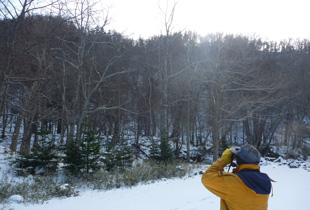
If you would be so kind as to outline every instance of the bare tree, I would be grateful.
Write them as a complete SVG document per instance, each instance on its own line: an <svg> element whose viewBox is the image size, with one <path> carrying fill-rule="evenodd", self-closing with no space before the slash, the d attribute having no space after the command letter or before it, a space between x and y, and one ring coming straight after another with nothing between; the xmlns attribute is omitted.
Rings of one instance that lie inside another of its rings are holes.
<svg viewBox="0 0 310 210"><path fill-rule="evenodd" d="M205 77L204 82L207 86L208 103L211 109L211 114L213 142L213 159L217 160L219 152L220 138L224 139L232 125L228 126L228 130L223 130L225 123L232 122L239 122L253 117L253 113L264 106L273 106L284 98L279 92L286 84L281 75L281 70L275 66L269 65L268 60L267 53L259 50L262 48L263 43L256 39L251 40L244 37L238 37L217 35L216 37L211 38L211 48L207 49L206 53L207 59L204 65L205 70L202 72ZM278 72L278 77L268 76L272 72ZM265 59L265 63L261 61Z"/></svg>
<svg viewBox="0 0 310 210"><path fill-rule="evenodd" d="M168 123L168 110L169 110L168 91L169 73L170 65L169 67L170 50L172 39L171 31L173 26L174 12L175 12L176 4L174 4L171 10L171 11L168 12L168 6L167 4L165 10L161 9L164 19L164 27L165 32L162 46L164 50L163 51L162 60L163 64L161 65L159 70L160 78L160 84L162 97L161 98L161 128L160 130L162 139L168 139L169 132Z"/></svg>
<svg viewBox="0 0 310 210"><path fill-rule="evenodd" d="M47 112L46 106L52 106L51 97L56 86L51 86L49 89L45 86L52 83L48 81L55 81L55 75L53 71L57 66L54 57L54 53L52 49L57 46L54 36L50 32L50 30L55 32L54 27L59 28L59 24L62 20L55 18L51 18L40 16L32 16L25 19L23 25L23 30L20 30L18 39L19 41L18 50L24 52L20 58L15 64L19 68L14 68L9 78L11 82L10 84L15 90L10 92L9 96L13 101L19 98L21 102L15 105L21 111L19 111L13 136L11 146L12 151L16 151L18 137L22 123L24 123L24 132L21 150L24 152L30 152L30 143L32 134L37 130L31 128L38 125L40 120L50 119L56 113L52 112ZM19 90L24 94L15 95ZM21 68L24 71L20 71ZM15 107L12 104L11 107Z"/></svg>
<svg viewBox="0 0 310 210"><path fill-rule="evenodd" d="M31 5L33 1L23 0L25 1L20 1L17 6L14 1L8 0L0 0L0 14L4 22L8 22L11 33L7 38L6 42L8 47L7 46L7 51L5 60L3 65L3 69L5 69L1 72L1 76L0 99L1 97L0 104L0 113L4 115L4 110L7 99L10 86L9 76L10 76L15 59L13 54L15 50L16 36L21 24L24 19L26 15L31 9ZM3 129L3 137L5 132L4 130L6 126L4 124ZM17 149L13 150L14 151Z"/></svg>
<svg viewBox="0 0 310 210"><path fill-rule="evenodd" d="M95 19L96 11L94 11L95 3L88 1L75 1L73 2L66 2L65 8L62 12L70 15L70 19L76 28L75 40L63 40L63 56L58 58L63 61L63 71L65 75L69 68L71 72L75 72L73 79L75 86L74 86L72 102L68 104L65 94L66 94L66 85L64 81L63 86L63 106L66 111L67 120L70 124L70 130L68 133L68 140L76 133L79 137L83 123L91 113L101 110L105 110L119 108L121 104L111 107L105 104L90 110L90 103L94 95L106 81L121 74L127 73L130 69L125 69L114 71L113 65L123 56L117 45L119 43L113 43L112 39L113 35L109 34L104 31L104 27L108 22L107 18L100 27L95 28ZM77 126L76 131L75 126Z"/></svg>
<svg viewBox="0 0 310 210"><path fill-rule="evenodd" d="M6 26L7 33L3 37L6 39L4 43L7 43L0 47L5 49L5 53L3 53L4 58L2 63L3 69L1 77L1 85L0 89L1 91L0 95L2 100L0 102L0 113L4 115L6 114L5 106L8 102L8 95L11 89L11 85L15 83L14 75L17 75L13 72L19 64L22 59L30 52L31 45L28 49L25 47L17 46L17 42L24 43L22 35L26 28L25 19L31 16L35 11L39 11L54 3L49 1L41 2L36 2L31 0L19 1L4 0L0 2L0 14L2 26ZM22 119L23 121L24 112L23 108L18 118L19 119L13 135L11 147L11 151L16 151L17 142L17 138L19 134L19 130ZM6 125L6 121L3 121L3 127L2 136L4 136ZM27 99L25 104L28 104ZM30 93L30 98L32 97Z"/></svg>
<svg viewBox="0 0 310 210"><path fill-rule="evenodd" d="M7 40L5 40L6 46L5 44L6 52L5 56L5 61L3 65L3 69L5 69L1 72L0 91L1 100L0 103L0 113L3 114L10 86L10 80L9 78L13 67L16 60L15 52L16 38L17 34L20 29L22 23L26 17L36 11L43 10L41 9L48 7L54 3L49 1L36 2L33 0L25 0L21 1L9 0L0 0L0 20L2 19L3 23L8 24L8 36L6 36Z"/></svg>

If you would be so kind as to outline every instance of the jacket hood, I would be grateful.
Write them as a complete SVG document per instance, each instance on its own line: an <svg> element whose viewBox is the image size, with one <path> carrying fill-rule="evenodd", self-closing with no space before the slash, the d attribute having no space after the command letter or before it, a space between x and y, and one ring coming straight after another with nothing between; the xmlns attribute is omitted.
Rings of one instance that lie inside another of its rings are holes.
<svg viewBox="0 0 310 210"><path fill-rule="evenodd" d="M271 191L271 183L270 179L267 174L263 173L260 172L259 169L243 169L236 173L239 177L247 186L258 194L269 194Z"/></svg>

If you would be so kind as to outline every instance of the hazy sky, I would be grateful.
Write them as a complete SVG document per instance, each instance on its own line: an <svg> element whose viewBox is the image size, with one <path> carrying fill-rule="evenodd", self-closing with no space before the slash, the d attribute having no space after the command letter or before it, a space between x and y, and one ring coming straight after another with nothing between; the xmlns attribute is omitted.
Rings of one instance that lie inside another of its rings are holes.
<svg viewBox="0 0 310 210"><path fill-rule="evenodd" d="M160 34L163 30L163 16L158 6L165 10L167 7L167 1L169 9L176 2L177 2L173 25L175 29L172 31L189 30L194 31L201 35L218 32L231 33L237 33L247 35L251 35L255 34L265 39L272 40L279 40L291 38L310 38L310 14L309 10L310 0L104 0L105 4L111 5L109 11L111 19L110 27L131 37L136 38L140 36L145 37Z"/></svg>

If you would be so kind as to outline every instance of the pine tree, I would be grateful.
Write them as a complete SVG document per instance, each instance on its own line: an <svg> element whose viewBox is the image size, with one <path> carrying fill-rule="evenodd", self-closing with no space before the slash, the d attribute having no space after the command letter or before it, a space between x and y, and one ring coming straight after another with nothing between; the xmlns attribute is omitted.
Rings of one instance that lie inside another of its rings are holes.
<svg viewBox="0 0 310 210"><path fill-rule="evenodd" d="M77 173L84 172L88 173L96 171L100 169L100 162L99 160L101 156L100 150L101 148L99 135L98 137L93 130L88 129L88 130L83 132L82 139L71 140L67 145L65 153L64 161L66 164L65 168L71 172L75 174Z"/></svg>
<svg viewBox="0 0 310 210"><path fill-rule="evenodd" d="M23 153L21 153L19 158L16 159L15 163L17 163L18 173L22 173L26 172L32 174L45 174L52 173L56 171L58 165L59 157L57 154L57 148L55 144L55 139L50 137L49 136L50 132L44 130L40 130L42 131L37 132L38 138L38 144L34 146L32 150L29 154Z"/></svg>
<svg viewBox="0 0 310 210"><path fill-rule="evenodd" d="M108 140L107 139L107 143L105 144L104 161L105 166L104 164L104 166L107 171L111 171L116 166L115 159L116 159L115 156L114 148L115 146L113 143Z"/></svg>
<svg viewBox="0 0 310 210"><path fill-rule="evenodd" d="M150 149L150 158L153 160L163 162L168 162L173 160L174 156L173 151L168 141L169 140L165 138L161 138L159 146L153 138L152 141Z"/></svg>
<svg viewBox="0 0 310 210"><path fill-rule="evenodd" d="M118 146L117 155L116 155L118 163L117 165L122 169L124 169L131 166L131 165L133 161L133 153L132 148L128 141L127 141L123 138L122 138Z"/></svg>
<svg viewBox="0 0 310 210"><path fill-rule="evenodd" d="M76 174L80 172L83 169L84 165L82 157L81 146L81 140L76 139L72 139L68 142L67 143L65 151L64 163L66 164L64 168L71 172L72 174Z"/></svg>
<svg viewBox="0 0 310 210"><path fill-rule="evenodd" d="M106 152L104 153L105 159L105 167L107 171L110 171L116 168L123 170L131 165L133 161L133 152L130 144L123 138L122 138L115 144L111 143L113 142L108 142L106 145Z"/></svg>
<svg viewBox="0 0 310 210"><path fill-rule="evenodd" d="M92 130L88 130L83 133L84 137L84 139L81 143L82 157L84 165L85 163L85 167L86 173L89 173L91 171L97 171L99 168L100 170L100 164L99 160L101 155L100 150L101 146L100 145L100 141L98 136L96 136L94 131Z"/></svg>
<svg viewBox="0 0 310 210"><path fill-rule="evenodd" d="M152 160L159 161L161 160L161 152L159 146L153 138L152 139L150 150L150 155L149 155Z"/></svg>
<svg viewBox="0 0 310 210"><path fill-rule="evenodd" d="M173 151L169 143L167 138L161 138L160 147L160 160L166 162L172 161L174 157Z"/></svg>

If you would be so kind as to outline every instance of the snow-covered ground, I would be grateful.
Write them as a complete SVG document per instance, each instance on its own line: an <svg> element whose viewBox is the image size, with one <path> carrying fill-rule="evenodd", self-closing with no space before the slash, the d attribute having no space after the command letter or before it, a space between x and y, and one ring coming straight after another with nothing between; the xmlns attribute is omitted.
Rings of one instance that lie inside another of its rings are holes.
<svg viewBox="0 0 310 210"><path fill-rule="evenodd" d="M215 196L205 189L201 183L201 175L194 176L181 179L163 180L150 184L141 185L130 188L125 188L107 191L89 191L81 192L80 196L61 199L53 199L43 204L34 204L10 203L0 206L4 210L57 210L57 209L72 210L140 210L218 210L220 206L219 202L219 198ZM267 174L277 182L273 184L273 190L274 196L269 198L269 210L278 210L309 209L309 204L308 202L310 190L310 162L296 164L297 168L290 168L287 164L283 164L283 159L281 163L271 163L267 164L263 163L261 167L261 171Z"/></svg>

